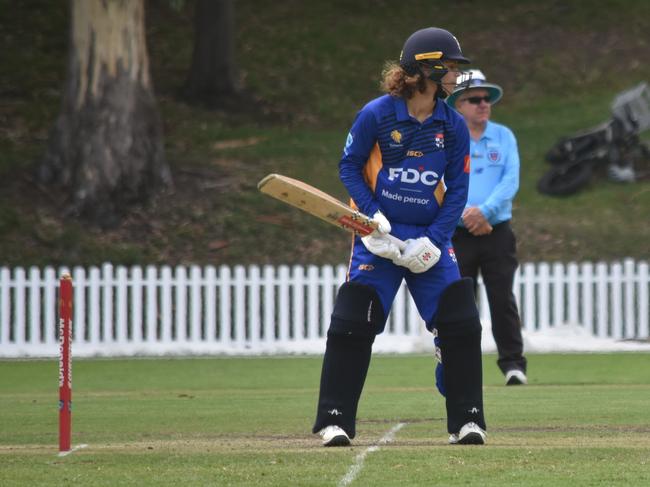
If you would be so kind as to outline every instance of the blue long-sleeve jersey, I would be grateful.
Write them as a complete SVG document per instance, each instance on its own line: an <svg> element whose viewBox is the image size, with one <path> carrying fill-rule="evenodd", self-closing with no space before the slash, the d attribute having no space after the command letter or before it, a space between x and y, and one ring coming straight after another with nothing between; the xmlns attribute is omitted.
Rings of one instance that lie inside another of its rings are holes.
<svg viewBox="0 0 650 487"><path fill-rule="evenodd" d="M364 213L371 216L379 209L393 223L422 226L424 235L440 248L449 241L467 201L470 167L468 130L462 117L445 103L438 101L432 115L422 123L409 115L404 98L385 95L371 101L359 111L349 133L339 166L339 174L355 205ZM412 232L400 236L400 225L393 225L393 233L400 238L413 238Z"/></svg>

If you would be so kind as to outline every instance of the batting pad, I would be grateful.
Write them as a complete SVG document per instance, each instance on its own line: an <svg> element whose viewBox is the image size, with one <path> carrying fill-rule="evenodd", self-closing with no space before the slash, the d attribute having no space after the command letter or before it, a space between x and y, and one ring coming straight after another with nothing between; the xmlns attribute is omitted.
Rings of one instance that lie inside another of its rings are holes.
<svg viewBox="0 0 650 487"><path fill-rule="evenodd" d="M486 430L483 408L482 385L481 326L474 296L472 278L463 278L449 285L442 293L434 322L434 326L437 330L443 364L442 369L446 398L447 420L449 433L458 433L461 427L468 422L473 422Z"/></svg>

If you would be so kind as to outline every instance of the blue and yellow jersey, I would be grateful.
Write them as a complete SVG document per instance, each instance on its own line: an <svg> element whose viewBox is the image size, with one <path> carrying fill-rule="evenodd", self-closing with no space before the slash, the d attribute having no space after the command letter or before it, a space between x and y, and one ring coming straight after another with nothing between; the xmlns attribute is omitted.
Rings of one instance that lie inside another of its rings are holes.
<svg viewBox="0 0 650 487"><path fill-rule="evenodd" d="M437 101L433 114L422 123L409 115L406 103L403 98L384 95L368 103L357 115L348 136L339 167L339 174L355 205L364 213L371 216L379 209L393 223L423 226L422 235L428 236L439 248L449 241L466 204L469 181L469 134L465 123L460 115L441 101Z"/></svg>

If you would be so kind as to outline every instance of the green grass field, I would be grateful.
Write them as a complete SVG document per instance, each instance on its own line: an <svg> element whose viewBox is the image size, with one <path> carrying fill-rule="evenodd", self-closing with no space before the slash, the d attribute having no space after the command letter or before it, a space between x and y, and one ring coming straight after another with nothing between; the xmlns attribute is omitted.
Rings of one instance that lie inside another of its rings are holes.
<svg viewBox="0 0 650 487"><path fill-rule="evenodd" d="M447 446L443 401L433 390L433 359L423 355L396 356L378 355L373 358L359 412L358 431L352 447L325 449L311 433L321 362L321 357L77 360L73 367L73 445L89 445L65 457L57 456L57 363L53 361L0 361L0 486L68 485L83 486L157 485L264 486L527 485L618 485L633 486L650 484L650 423L647 416L650 399L650 354L531 355L529 359L530 386L505 388L491 354L484 357L485 404L489 433L487 446ZM398 423L405 423L390 442L369 450ZM359 467L350 483L343 482L355 464Z"/></svg>

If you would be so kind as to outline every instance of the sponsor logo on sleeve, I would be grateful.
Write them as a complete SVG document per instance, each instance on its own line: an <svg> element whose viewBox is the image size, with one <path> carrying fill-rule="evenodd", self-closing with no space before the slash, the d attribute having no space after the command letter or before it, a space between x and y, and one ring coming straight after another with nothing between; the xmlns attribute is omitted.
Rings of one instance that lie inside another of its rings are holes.
<svg viewBox="0 0 650 487"><path fill-rule="evenodd" d="M344 149L344 154L347 156L349 153L349 149L353 143L354 142L354 138L351 132L349 132L347 137L346 142Z"/></svg>

